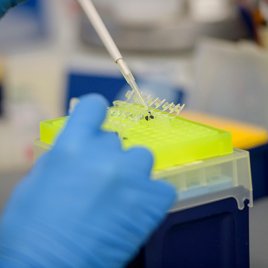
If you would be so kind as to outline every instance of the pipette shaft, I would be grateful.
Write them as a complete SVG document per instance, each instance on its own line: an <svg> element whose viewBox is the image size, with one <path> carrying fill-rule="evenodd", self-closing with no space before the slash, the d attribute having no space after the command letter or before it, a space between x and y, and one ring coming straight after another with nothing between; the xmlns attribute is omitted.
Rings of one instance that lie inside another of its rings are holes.
<svg viewBox="0 0 268 268"><path fill-rule="evenodd" d="M140 92L137 84L133 75L128 66L124 60L120 52L112 38L100 16L98 12L93 4L91 0L77 0L87 16L103 43L106 48L116 64L118 65L121 72L127 82L135 93L140 103L141 104L147 107L147 105L142 96Z"/></svg>

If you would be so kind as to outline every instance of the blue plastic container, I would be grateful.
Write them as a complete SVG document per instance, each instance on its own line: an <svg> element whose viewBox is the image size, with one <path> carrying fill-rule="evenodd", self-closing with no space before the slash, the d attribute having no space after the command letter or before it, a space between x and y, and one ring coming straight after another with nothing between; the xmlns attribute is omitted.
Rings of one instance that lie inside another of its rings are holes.
<svg viewBox="0 0 268 268"><path fill-rule="evenodd" d="M251 175L248 152L235 149L234 153L172 167L154 172L154 179L160 178L172 184L178 192L178 198L166 220L153 236L135 260L128 268L142 267L149 268L185 268L189 267L245 268L249 268L249 245L248 204L251 208L253 203ZM35 142L35 151L36 159L51 147L41 139Z"/></svg>
<svg viewBox="0 0 268 268"><path fill-rule="evenodd" d="M184 210L170 214L160 228L155 233L147 244L136 258L127 268L249 268L249 210L247 204L243 210L238 209L236 199L230 198L220 201Z"/></svg>
<svg viewBox="0 0 268 268"><path fill-rule="evenodd" d="M253 195L255 200L264 197L268 196L268 144L264 144L264 145L250 149L249 151L250 153L251 167L252 175L253 191Z"/></svg>

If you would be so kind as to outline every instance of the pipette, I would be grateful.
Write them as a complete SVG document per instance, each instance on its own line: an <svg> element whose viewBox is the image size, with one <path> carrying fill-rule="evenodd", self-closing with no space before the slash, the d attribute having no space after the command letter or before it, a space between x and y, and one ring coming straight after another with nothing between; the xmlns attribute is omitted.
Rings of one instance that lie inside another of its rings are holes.
<svg viewBox="0 0 268 268"><path fill-rule="evenodd" d="M144 100L133 75L116 45L106 27L98 12L93 4L91 0L77 0L87 16L102 41L104 45L115 62L118 66L122 74L127 82L135 93L138 99L139 103L143 105L148 108L148 106Z"/></svg>

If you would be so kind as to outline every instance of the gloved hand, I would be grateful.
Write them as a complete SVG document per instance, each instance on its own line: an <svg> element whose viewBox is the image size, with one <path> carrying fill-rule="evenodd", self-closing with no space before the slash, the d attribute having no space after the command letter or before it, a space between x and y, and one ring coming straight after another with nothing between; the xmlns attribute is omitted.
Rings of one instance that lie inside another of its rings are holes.
<svg viewBox="0 0 268 268"><path fill-rule="evenodd" d="M27 0L0 0L0 17L1 17L11 8L22 2L24 2Z"/></svg>
<svg viewBox="0 0 268 268"><path fill-rule="evenodd" d="M44 267L57 268L66 267L115 268L124 267L134 256L164 218L168 210L173 204L176 198L175 190L169 185L163 182L150 180L150 175L153 162L152 156L146 149L134 148L127 151L122 150L120 141L116 134L104 132L100 128L106 114L106 102L99 95L92 95L84 98L76 108L69 120L68 124L51 151L41 157L32 171L17 187L7 206L0 224L0 267L4 268L25 267Z"/></svg>

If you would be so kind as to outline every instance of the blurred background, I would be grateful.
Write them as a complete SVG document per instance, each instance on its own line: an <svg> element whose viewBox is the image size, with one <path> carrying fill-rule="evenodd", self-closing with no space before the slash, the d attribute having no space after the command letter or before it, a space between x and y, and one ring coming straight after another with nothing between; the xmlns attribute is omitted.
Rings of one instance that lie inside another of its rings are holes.
<svg viewBox="0 0 268 268"><path fill-rule="evenodd" d="M268 130L268 1L261 0L96 0L96 5L113 37L138 78L141 88L151 94L171 101L186 103L186 116L204 115L238 121L267 136L257 147L262 149L262 164L256 164L252 171L257 173L266 167L268 162ZM26 3L12 10L0 22L0 208L1 210L14 184L30 169L33 162L33 142L38 138L39 122L44 119L53 118L66 114L70 99L92 92L102 93L110 102L124 96L127 86L93 29L74 0L28 0ZM268 238L264 235L268 221L264 219L268 211L268 203L265 198L257 202L251 214L252 267L268 267L268 254L264 252L268 247ZM258 197L268 196L268 181L258 186L263 192ZM268 178L268 172L262 171L264 180Z"/></svg>

